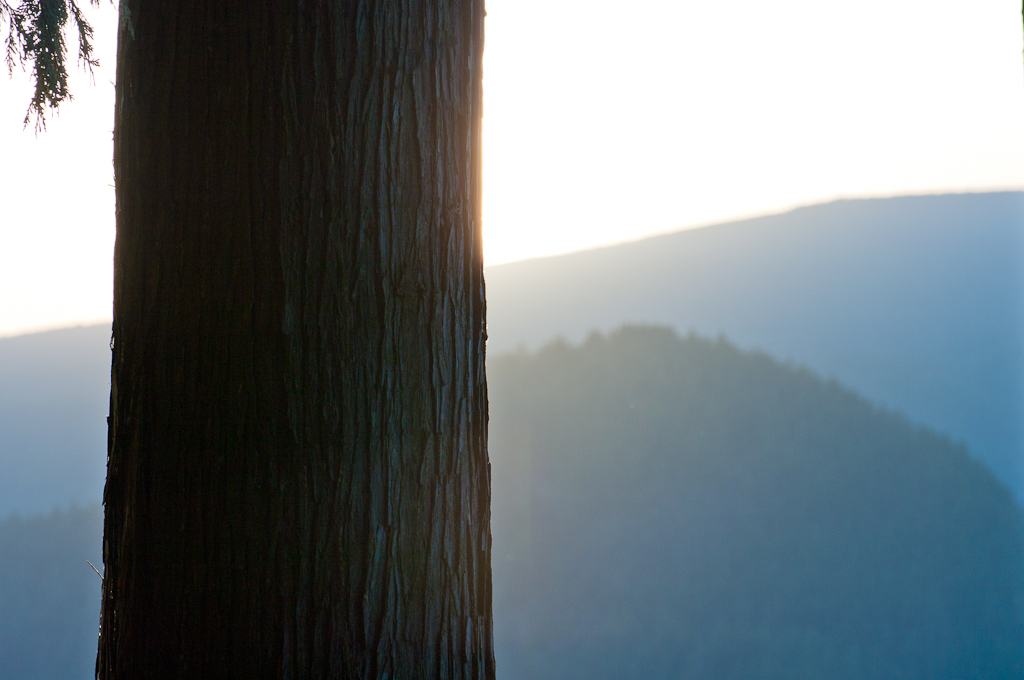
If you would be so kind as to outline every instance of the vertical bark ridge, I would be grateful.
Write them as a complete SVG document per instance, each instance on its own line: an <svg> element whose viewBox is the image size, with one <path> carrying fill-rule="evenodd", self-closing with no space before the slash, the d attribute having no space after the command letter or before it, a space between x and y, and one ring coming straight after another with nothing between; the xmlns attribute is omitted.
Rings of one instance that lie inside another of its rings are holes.
<svg viewBox="0 0 1024 680"><path fill-rule="evenodd" d="M481 0L304 0L251 4L234 0L127 0L134 36L123 26L119 41L115 137L118 236L115 251L115 311L104 552L106 566L97 677L494 678L490 608L489 469L486 456L485 308L480 241L479 161L483 8Z"/></svg>

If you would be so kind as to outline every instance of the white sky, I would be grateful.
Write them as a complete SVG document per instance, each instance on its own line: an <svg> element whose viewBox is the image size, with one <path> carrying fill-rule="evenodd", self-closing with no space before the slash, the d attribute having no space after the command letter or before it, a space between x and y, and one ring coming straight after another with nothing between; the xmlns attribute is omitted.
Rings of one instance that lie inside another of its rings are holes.
<svg viewBox="0 0 1024 680"><path fill-rule="evenodd" d="M824 0L631 0L489 0L485 70L485 250L488 264L567 251L844 196L1024 188L1024 74L1019 0L864 0L855 4ZM110 318L113 205L111 154L115 11L107 4L92 13L102 65L93 87L80 73L74 80L75 97L38 137L20 127L31 90L27 74L0 81L0 334Z"/></svg>

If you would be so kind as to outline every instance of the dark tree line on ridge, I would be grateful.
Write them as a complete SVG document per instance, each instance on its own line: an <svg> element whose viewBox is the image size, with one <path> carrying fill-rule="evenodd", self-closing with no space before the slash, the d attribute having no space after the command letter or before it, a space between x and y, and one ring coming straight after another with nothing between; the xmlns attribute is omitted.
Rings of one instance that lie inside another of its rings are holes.
<svg viewBox="0 0 1024 680"><path fill-rule="evenodd" d="M786 679L1020 678L1024 666L1024 520L1008 489L958 444L875 407L839 385L758 354L741 353L726 342L677 337L666 329L628 328L604 337L595 335L578 347L555 343L534 354L505 355L490 361L494 481L495 591L497 659L504 680L648 678Z"/></svg>

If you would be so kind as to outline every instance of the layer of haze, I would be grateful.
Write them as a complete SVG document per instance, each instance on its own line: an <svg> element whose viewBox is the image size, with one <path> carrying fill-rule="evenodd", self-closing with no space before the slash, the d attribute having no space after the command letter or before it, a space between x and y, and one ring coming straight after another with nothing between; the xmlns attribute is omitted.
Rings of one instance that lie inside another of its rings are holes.
<svg viewBox="0 0 1024 680"><path fill-rule="evenodd" d="M1024 74L1019 6L1015 0L868 0L855 5L807 0L752 1L638 0L627 5L597 0L489 0L485 88L485 230L487 262L492 264L636 238L646 234L775 210L837 197L1024 187ZM113 202L111 159L115 10L106 2L91 13L102 63L92 87L81 73L73 79L75 97L38 137L20 127L31 91L27 74L0 79L0 302L0 335L110 317Z"/></svg>

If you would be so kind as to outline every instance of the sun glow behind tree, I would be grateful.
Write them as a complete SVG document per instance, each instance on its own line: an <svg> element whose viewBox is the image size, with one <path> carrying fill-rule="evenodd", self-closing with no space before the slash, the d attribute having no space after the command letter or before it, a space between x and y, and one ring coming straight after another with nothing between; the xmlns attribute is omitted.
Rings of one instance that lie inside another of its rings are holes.
<svg viewBox="0 0 1024 680"><path fill-rule="evenodd" d="M712 3L672 0L639 0L626 13L616 2L567 0L489 0L485 65L485 250L489 264L564 251L837 197L1024 187L1024 102L1019 5L1013 0L870 0L857 6L801 0L785 0L767 5L746 0ZM21 126L32 90L27 75L16 70L14 79L0 78L0 244L0 287L11 292L0 299L0 334L109 317L113 210L111 159L115 8L106 2L87 13L96 31L96 55L102 60L93 85L79 69L72 73L73 102L67 103L38 138Z"/></svg>

